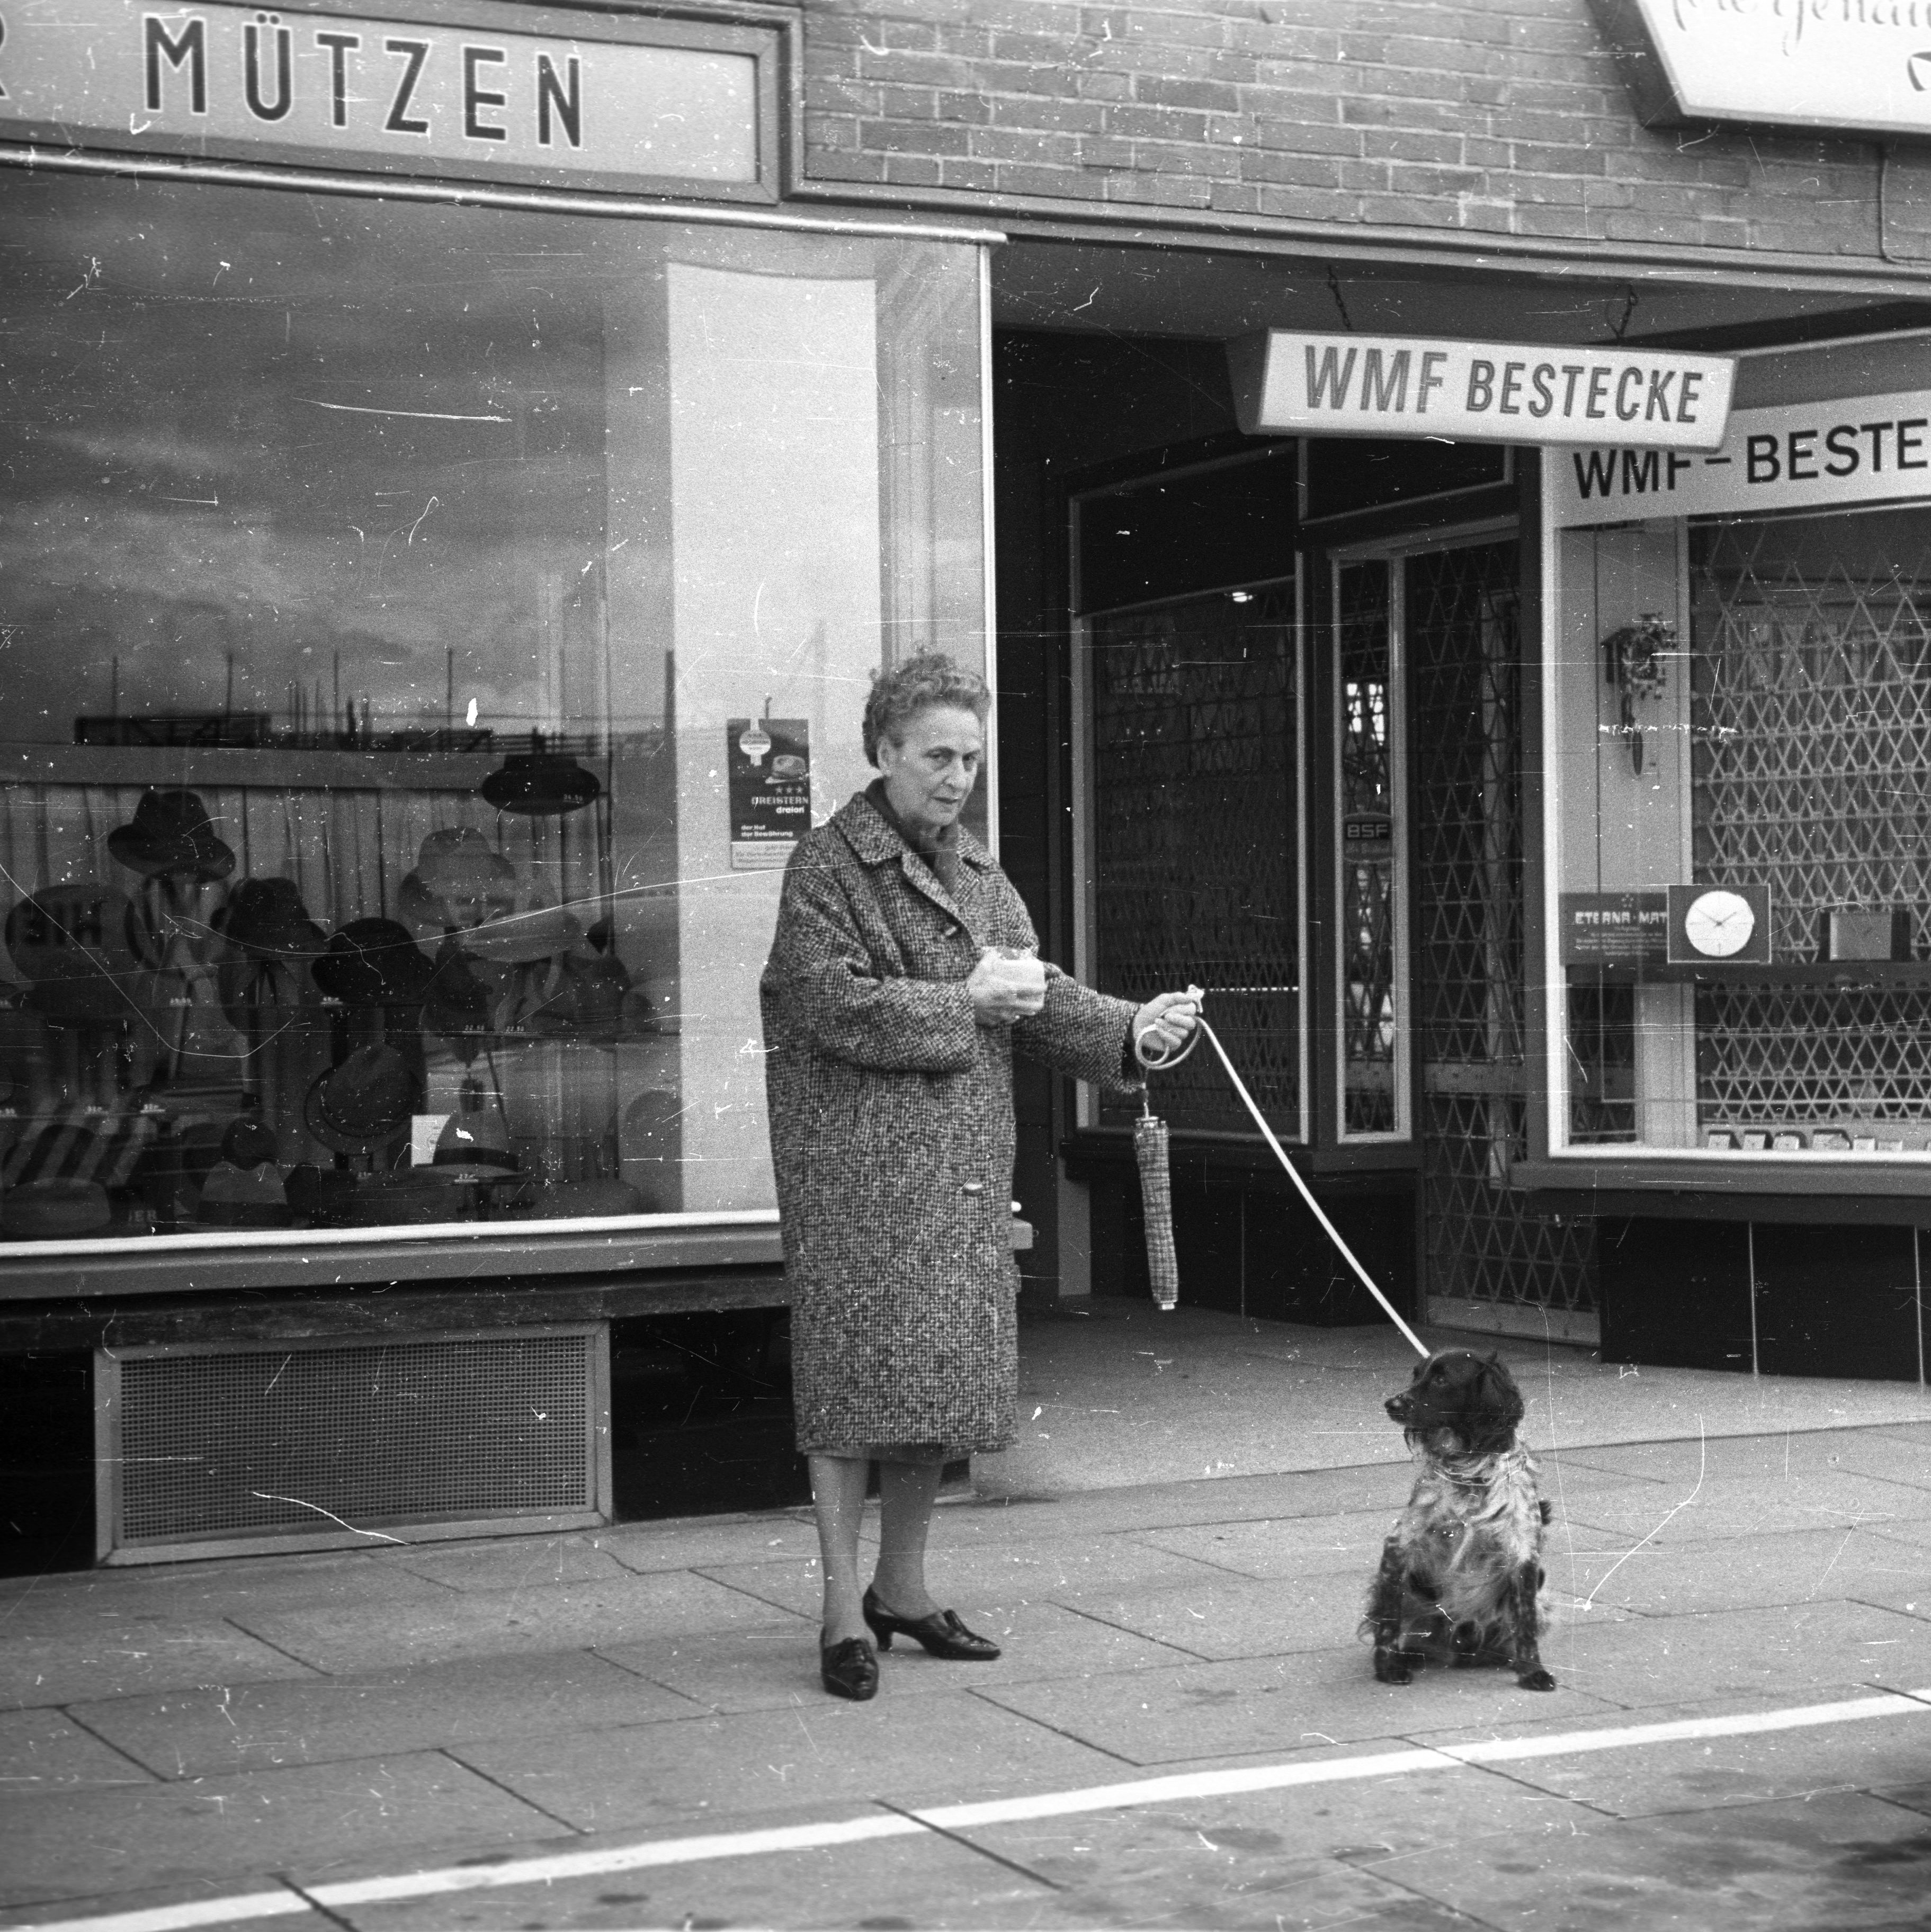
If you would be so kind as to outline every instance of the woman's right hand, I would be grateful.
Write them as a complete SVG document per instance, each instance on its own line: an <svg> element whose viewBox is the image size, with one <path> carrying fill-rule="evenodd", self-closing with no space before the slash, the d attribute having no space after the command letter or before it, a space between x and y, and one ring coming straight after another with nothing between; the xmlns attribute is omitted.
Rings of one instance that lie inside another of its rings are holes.
<svg viewBox="0 0 1931 1932"><path fill-rule="evenodd" d="M978 1024L983 1026L1007 1025L1039 1012L1045 1004L1046 980L1044 965L1032 955L1009 956L994 948L982 949L977 963L965 983Z"/></svg>

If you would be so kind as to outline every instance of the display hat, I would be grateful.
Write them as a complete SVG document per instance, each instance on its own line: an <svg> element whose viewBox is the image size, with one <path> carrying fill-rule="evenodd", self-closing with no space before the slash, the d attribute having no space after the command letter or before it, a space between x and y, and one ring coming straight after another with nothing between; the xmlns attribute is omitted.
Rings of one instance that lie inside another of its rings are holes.
<svg viewBox="0 0 1931 1932"><path fill-rule="evenodd" d="M109 852L118 862L148 878L163 874L189 875L203 884L224 879L233 871L236 855L217 836L201 797L192 790L150 789L142 794L131 822L108 833Z"/></svg>
<svg viewBox="0 0 1931 1932"><path fill-rule="evenodd" d="M319 958L327 942L325 933L310 916L294 880L271 875L246 878L232 890L225 907L214 914L211 923L232 947L253 958L273 962L292 962Z"/></svg>
<svg viewBox="0 0 1931 1932"><path fill-rule="evenodd" d="M7 949L17 969L32 986L32 1006L57 1022L115 1021L130 1012L130 983L141 970L140 927L132 901L116 888L91 881L46 886L10 908L4 926Z"/></svg>
<svg viewBox="0 0 1931 1932"><path fill-rule="evenodd" d="M338 1153L371 1154L406 1131L420 1098L418 1081L402 1054L394 1047L383 1043L355 1049L338 1066L319 1076L308 1090L304 1101L304 1122L315 1138Z"/></svg>
<svg viewBox="0 0 1931 1932"><path fill-rule="evenodd" d="M514 869L478 827L461 826L432 831L422 842L415 867L401 882L396 899L398 916L418 937L435 936L451 930L465 930L508 910L514 902Z"/></svg>
<svg viewBox="0 0 1931 1932"><path fill-rule="evenodd" d="M566 754L540 750L507 755L502 766L484 778L478 790L484 800L499 811L530 816L559 816L590 804L601 794L600 780Z"/></svg>
<svg viewBox="0 0 1931 1932"><path fill-rule="evenodd" d="M236 1228L277 1227L290 1224L295 1214L286 1196L283 1178L276 1166L265 1162L247 1168L223 1162L210 1172L196 1205L196 1220L205 1226Z"/></svg>
<svg viewBox="0 0 1931 1932"><path fill-rule="evenodd" d="M0 1191L0 1231L18 1240L53 1240L86 1235L108 1226L113 1216L106 1189L95 1180L75 1178L48 1178Z"/></svg>
<svg viewBox="0 0 1931 1932"><path fill-rule="evenodd" d="M352 1006L421 1005L429 993L435 969L404 927L392 920L375 917L352 921L329 938L325 950L311 968L313 982L323 993Z"/></svg>
<svg viewBox="0 0 1931 1932"><path fill-rule="evenodd" d="M580 950L585 942L582 923L567 907L556 902L548 886L526 872L520 876L511 903L502 914L460 938L464 950L481 960L499 965L526 964Z"/></svg>
<svg viewBox="0 0 1931 1932"><path fill-rule="evenodd" d="M439 1132L430 1165L438 1178L452 1180L499 1179L514 1174L519 1165L501 1118L493 1112L479 1110L451 1114Z"/></svg>

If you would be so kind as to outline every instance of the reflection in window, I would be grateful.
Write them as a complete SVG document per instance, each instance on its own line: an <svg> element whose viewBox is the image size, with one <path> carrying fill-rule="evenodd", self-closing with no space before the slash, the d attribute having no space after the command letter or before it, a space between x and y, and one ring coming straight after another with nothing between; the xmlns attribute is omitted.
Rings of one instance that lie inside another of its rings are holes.
<svg viewBox="0 0 1931 1932"><path fill-rule="evenodd" d="M980 647L982 605L979 554L976 279L970 250L189 187L66 181L16 185L1 230L10 376L0 508L0 614L10 709L0 728L0 1233L10 1238L604 1216L768 1203L754 996L784 852L757 838L834 807L864 782L853 695L880 655L881 581L903 584L892 617L911 649L938 634L970 662ZM734 791L726 779L730 732L785 754ZM877 399L900 356L925 372L883 422ZM916 314L879 322L907 286L922 290Z"/></svg>
<svg viewBox="0 0 1931 1932"><path fill-rule="evenodd" d="M1390 566L1381 560L1343 565L1339 572L1337 692L1341 1078L1343 1135L1390 1134L1398 1130L1402 1117L1396 1092L1399 1016L1396 1000L1397 847L1390 690Z"/></svg>

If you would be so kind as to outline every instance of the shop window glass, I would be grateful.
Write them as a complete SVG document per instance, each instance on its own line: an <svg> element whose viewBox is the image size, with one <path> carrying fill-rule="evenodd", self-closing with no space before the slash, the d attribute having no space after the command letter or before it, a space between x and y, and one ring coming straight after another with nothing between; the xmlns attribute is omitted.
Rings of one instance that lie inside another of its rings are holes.
<svg viewBox="0 0 1931 1932"><path fill-rule="evenodd" d="M1924 837L1931 805L1931 515L1910 510L1712 524L1685 531L1681 560L1684 646L1636 686L1612 654L1615 636L1641 610L1673 616L1678 609L1675 544L1651 531L1577 532L1562 540L1572 642L1559 669L1564 827L1561 903L1570 1028L1567 1122L1570 1142L1728 1154L1911 1155L1931 1151L1931 862ZM1604 888L1652 907L1656 939L1599 965L1575 958L1577 912L1597 916ZM1750 943L1732 946L1726 931L1699 948L1687 922L1705 892L1735 926L1740 902Z"/></svg>
<svg viewBox="0 0 1931 1932"><path fill-rule="evenodd" d="M977 259L970 248L191 186L16 178L0 220L8 367L0 492L0 1231L10 1240L618 1217L769 1207L755 992L790 838L865 782L856 712L880 657L937 644L984 664Z"/></svg>

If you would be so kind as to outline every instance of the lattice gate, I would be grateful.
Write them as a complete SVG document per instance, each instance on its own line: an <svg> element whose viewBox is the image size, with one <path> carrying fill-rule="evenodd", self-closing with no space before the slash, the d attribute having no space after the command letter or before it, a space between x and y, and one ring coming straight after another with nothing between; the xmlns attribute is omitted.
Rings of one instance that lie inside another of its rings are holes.
<svg viewBox="0 0 1931 1932"><path fill-rule="evenodd" d="M1593 1223L1531 1213L1506 1183L1510 1163L1526 1155L1527 1114L1524 960L1519 624L1516 545L1513 539L1411 556L1405 561L1405 628L1412 680L1417 945L1413 979L1420 1060L1425 1289L1436 1318L1511 1330L1540 1326L1541 1318L1589 1315L1597 1306Z"/></svg>
<svg viewBox="0 0 1931 1932"><path fill-rule="evenodd" d="M1807 963L1818 956L1823 916L1839 907L1921 908L1931 902L1931 610L1925 599L1931 560L1921 520L1876 514L1865 520L1866 548L1880 563L1853 572L1808 541L1806 522L1717 525L1692 532L1694 877L1699 884L1766 883L1771 890L1775 958ZM1699 983L1695 993L1699 1123L1821 1124L1931 1146L1931 1001L1923 984L1821 986L1795 975L1789 984ZM1920 927L1911 949L1916 961L1931 958L1931 937Z"/></svg>

